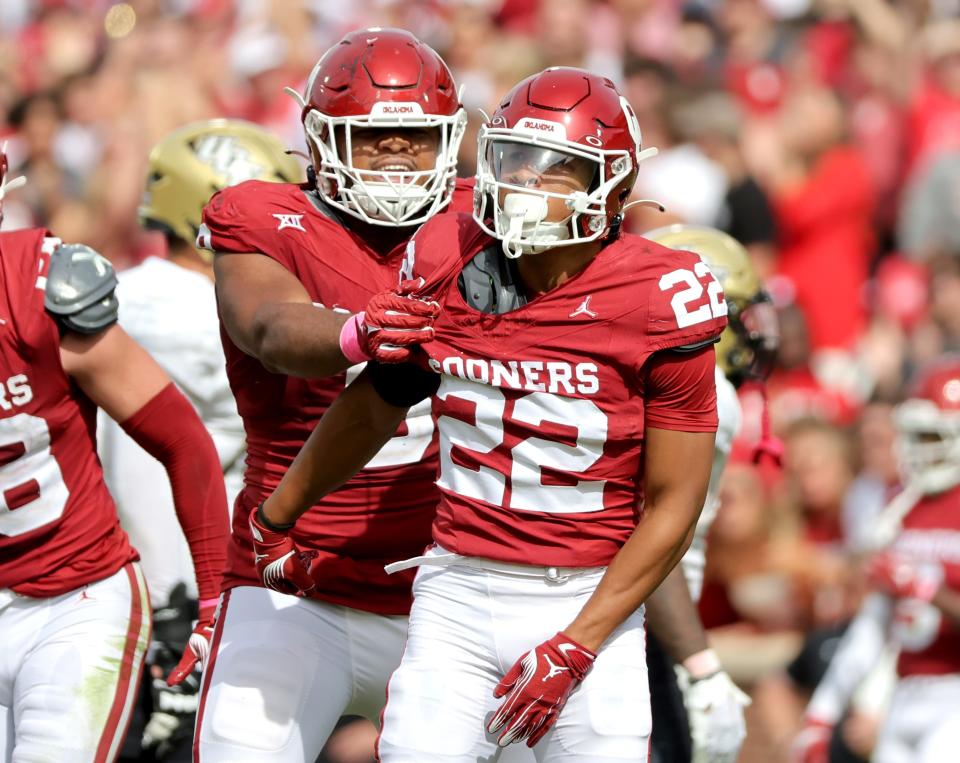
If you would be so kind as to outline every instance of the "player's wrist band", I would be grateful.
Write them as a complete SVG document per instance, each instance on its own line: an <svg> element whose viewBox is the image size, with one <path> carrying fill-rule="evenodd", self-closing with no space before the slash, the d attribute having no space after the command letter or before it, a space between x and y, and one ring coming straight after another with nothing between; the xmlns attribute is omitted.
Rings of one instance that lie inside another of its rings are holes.
<svg viewBox="0 0 960 763"><path fill-rule="evenodd" d="M215 608L219 603L219 597L214 597L206 599L199 599L198 606L200 610L211 608Z"/></svg>
<svg viewBox="0 0 960 763"><path fill-rule="evenodd" d="M713 649L708 648L694 654L686 658L682 663L683 668L688 672L691 681L696 681L711 677L722 670L722 666L718 657Z"/></svg>
<svg viewBox="0 0 960 763"><path fill-rule="evenodd" d="M257 509L257 521L267 529L273 532L286 532L293 528L296 522L285 524L280 524L270 521L265 515L263 509L265 502L261 501Z"/></svg>
<svg viewBox="0 0 960 763"><path fill-rule="evenodd" d="M360 363L370 359L366 352L362 348L360 342L360 325L365 316L365 312L362 311L351 317L342 325L339 337L339 345L342 353L352 364Z"/></svg>

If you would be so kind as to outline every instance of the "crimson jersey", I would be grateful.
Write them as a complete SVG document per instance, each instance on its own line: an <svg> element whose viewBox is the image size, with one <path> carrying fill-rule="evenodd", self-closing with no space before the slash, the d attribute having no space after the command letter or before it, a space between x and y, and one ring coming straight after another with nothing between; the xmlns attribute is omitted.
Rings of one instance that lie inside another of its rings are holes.
<svg viewBox="0 0 960 763"><path fill-rule="evenodd" d="M46 276L52 250L60 242L41 230L26 230L0 234L0 351L2 355L0 383L0 588L11 588L20 594L37 597L55 596L108 577L137 556L119 523L115 506L104 482L95 442L96 406L73 384L61 366L59 328L44 307Z"/></svg>
<svg viewBox="0 0 960 763"><path fill-rule="evenodd" d="M403 266L404 274L427 280L422 292L442 304L434 341L424 345L429 367L442 376L432 407L439 427L441 498L433 531L435 542L456 553L513 562L561 566L601 566L607 564L635 528L641 503L642 447L645 425L689 431L716 431L717 423L713 351L653 354L659 350L712 342L725 326L726 304L719 284L696 254L670 250L636 236L625 235L605 247L585 269L558 287L509 312L489 315L467 305L457 280L464 264L489 246L500 247L466 215L444 214L426 223L415 236Z"/></svg>
<svg viewBox="0 0 960 763"><path fill-rule="evenodd" d="M436 504L436 441L428 402L412 409L396 435L362 472L301 516L292 535L301 547L321 552L313 564L318 599L377 613L404 614L409 611L412 574L387 576L382 567L400 554L418 555L430 541L430 527ZM214 196L204 211L199 243L218 253L259 253L270 257L295 274L316 304L337 311L360 312L375 293L396 287L407 239L382 256L314 194L297 185L251 181L225 189ZM247 458L243 489L237 500L224 587L261 584L255 569L248 523L249 510L273 491L329 405L361 370L361 365L326 379L301 379L268 372L259 361L240 350L222 330L228 375L247 434ZM472 205L472 182L458 181L452 204L459 210Z"/></svg>
<svg viewBox="0 0 960 763"><path fill-rule="evenodd" d="M960 485L940 494L925 496L912 508L903 521L903 530L891 546L894 552L911 560L921 567L942 568L944 584L954 591L960 591ZM931 604L915 599L901 599L894 603L892 634L901 647L897 668L900 676L960 673L960 629ZM939 574L939 570L931 569L932 574Z"/></svg>

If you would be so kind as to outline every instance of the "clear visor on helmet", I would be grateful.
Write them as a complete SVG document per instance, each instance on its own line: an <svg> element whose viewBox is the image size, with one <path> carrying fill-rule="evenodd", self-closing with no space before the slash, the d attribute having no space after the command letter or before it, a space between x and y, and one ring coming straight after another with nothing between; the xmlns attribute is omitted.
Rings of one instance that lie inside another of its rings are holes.
<svg viewBox="0 0 960 763"><path fill-rule="evenodd" d="M503 140L495 140L490 143L488 160L495 179L499 183L520 188L531 188L564 195L574 192L590 192L598 182L600 163L595 159L574 155L563 151L534 145Z"/></svg>

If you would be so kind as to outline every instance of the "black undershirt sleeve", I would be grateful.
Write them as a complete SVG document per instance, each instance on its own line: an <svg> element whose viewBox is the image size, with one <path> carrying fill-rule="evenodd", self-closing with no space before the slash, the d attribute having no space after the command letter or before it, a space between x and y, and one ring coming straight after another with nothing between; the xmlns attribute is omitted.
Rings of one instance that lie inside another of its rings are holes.
<svg viewBox="0 0 960 763"><path fill-rule="evenodd" d="M409 407L434 395L438 390L441 378L439 374L429 371L414 363L386 364L370 361L367 365L367 372L372 385L380 397L389 404L399 407Z"/></svg>

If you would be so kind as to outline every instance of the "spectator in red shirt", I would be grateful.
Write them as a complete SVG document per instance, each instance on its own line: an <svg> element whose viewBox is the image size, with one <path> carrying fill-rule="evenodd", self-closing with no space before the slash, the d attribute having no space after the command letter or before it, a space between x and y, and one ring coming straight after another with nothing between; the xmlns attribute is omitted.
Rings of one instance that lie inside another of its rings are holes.
<svg viewBox="0 0 960 763"><path fill-rule="evenodd" d="M843 143L845 115L836 95L825 89L807 88L790 94L781 113L782 154L769 177L781 246L777 271L792 284L796 302L805 314L813 351L828 349L851 350L864 330L867 318L862 289L867 277L868 261L873 247L872 224L874 209L874 194L869 171L859 152Z"/></svg>

